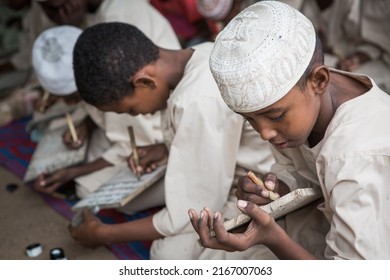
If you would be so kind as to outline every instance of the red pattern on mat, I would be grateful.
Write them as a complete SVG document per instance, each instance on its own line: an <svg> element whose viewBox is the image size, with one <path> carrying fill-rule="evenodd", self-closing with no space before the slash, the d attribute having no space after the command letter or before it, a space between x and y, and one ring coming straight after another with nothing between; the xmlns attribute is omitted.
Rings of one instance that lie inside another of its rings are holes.
<svg viewBox="0 0 390 280"><path fill-rule="evenodd" d="M36 146L36 143L32 142L29 135L26 131L26 124L32 118L28 117L11 123L5 126L0 128L0 164L8 170L12 172L21 179L23 178L29 162ZM149 253L151 242L128 242L106 246L120 259L125 260L129 259L140 260L150 259ZM113 209L104 209L99 212L97 216L105 223L111 224L127 222L149 216L157 212L160 208L155 208L129 216L121 213ZM57 199L47 195L41 194L43 200L60 214L70 220L73 214L71 207L74 202L66 200Z"/></svg>

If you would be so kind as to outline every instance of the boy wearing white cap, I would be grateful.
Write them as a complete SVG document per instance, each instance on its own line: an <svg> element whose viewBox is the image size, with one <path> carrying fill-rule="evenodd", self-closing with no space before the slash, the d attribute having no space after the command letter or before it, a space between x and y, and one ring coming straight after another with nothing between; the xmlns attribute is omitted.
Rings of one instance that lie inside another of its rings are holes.
<svg viewBox="0 0 390 280"><path fill-rule="evenodd" d="M133 125L137 144L146 145L162 142L159 114L133 117L123 116L112 113L104 113L83 102L81 108L75 113L79 115L86 112L89 117L78 127L81 140L85 138L92 127L98 126L93 135L89 151L88 162L96 162L94 169L84 169L82 173L90 175L81 176L80 172L59 172L50 177L40 178L37 189L46 192L50 192L76 177L78 182L77 195L83 197L97 189L102 183L114 174L119 165L123 163L130 152L129 147L129 138L127 130L127 125ZM33 1L29 19L31 24L38 19L40 14L45 14L44 18L48 17L57 24L71 24L83 27L106 21L121 21L134 23L153 39L155 43L163 47L174 49L180 49L180 44L169 22L145 0L136 1L114 0L91 1L85 0L81 1L65 0L56 1L48 0L38 4ZM39 74L42 80L49 79L51 75L58 75L58 81L63 77L58 71L46 71ZM71 146L75 146L69 133L64 136L66 142ZM53 87L58 87L60 83L52 83ZM105 161L97 161L102 155ZM61 94L58 90L50 93ZM39 28L34 25L33 31ZM91 172L99 168L99 172ZM82 145L80 141L76 146ZM64 99L70 99L67 95Z"/></svg>
<svg viewBox="0 0 390 280"><path fill-rule="evenodd" d="M274 1L264 1L248 8L235 17L218 37L210 57L210 67L225 102L235 112L245 117L263 139L272 143L276 162L271 173L266 174L263 179L267 187L281 193L301 187L321 188L325 201L317 207L326 218L330 227L325 237L326 245L323 256L327 259L390 259L390 221L387 216L390 210L388 183L390 179L390 146L388 140L390 136L390 97L378 87L372 79L367 76L330 69L323 64L323 54L319 40L310 21L296 10L287 5ZM236 205L253 219L244 234L227 233L223 226L221 212L201 211L199 218L194 210L189 211L191 221L204 247L232 251L243 251L256 244L265 244L279 259L311 259L315 256L296 242L274 220L271 216L254 205L266 202L267 190L263 190L243 177L239 182L237 195L239 200ZM215 229L216 237L210 236L209 227Z"/></svg>
<svg viewBox="0 0 390 280"><path fill-rule="evenodd" d="M115 174L122 166L127 164L126 159L131 153L130 141L127 129L128 126L134 126L136 141L141 145L147 145L162 142L162 135L159 126L159 117L119 115L114 113L106 113L100 112L93 107L83 102L82 107L88 114L85 120L76 126L76 130L78 137L78 142L74 143L69 129L63 136L64 143L70 148L77 148L85 143L86 137L90 139L88 150L87 160L86 164L61 169L50 174L41 174L34 183L34 188L39 192L51 193L60 187L73 180L76 182L76 195L81 198L94 191L103 183ZM65 25L50 28L43 32L35 41L32 54L33 65L37 78L44 89L55 96L63 97L68 104L81 101L78 93L73 74L73 49L77 39L83 30L72 26ZM143 203L142 208L130 208L135 211L161 205L160 199L148 198Z"/></svg>
<svg viewBox="0 0 390 280"><path fill-rule="evenodd" d="M181 48L179 41L172 27L167 19L162 15L146 0L130 1L126 0L65 0L34 0L30 1L30 6L23 19L23 23L22 33L19 40L19 51L11 56L9 62L4 65L4 72L0 70L0 90L12 88L11 84L17 85L12 80L19 84L24 81L34 84L36 80L32 70L31 55L33 43L38 36L45 30L57 25L71 25L82 29L97 23L114 21L125 22L136 25L157 44L163 47L175 49ZM11 111L17 111L19 108L11 108ZM19 92L11 92L11 96ZM18 104L22 108L24 104ZM56 99L51 97L50 101ZM17 107L12 104L12 107Z"/></svg>
<svg viewBox="0 0 390 280"><path fill-rule="evenodd" d="M199 210L206 204L221 210L226 205L235 177L250 170L260 174L274 162L267 143L261 141L252 128L238 115L233 113L222 100L209 69L208 60L213 43L206 43L182 50L169 50L157 47L136 27L121 23L106 23L93 26L85 30L76 43L74 54L74 66L76 83L83 99L101 110L134 115L161 112L161 125L165 143L169 152L164 182L165 192L165 207L152 216L122 224L111 225L103 224L87 211L84 216L85 224L77 228L70 228L71 235L83 245L94 246L136 240L153 240L151 251L151 259L196 259L202 250L198 244L197 237L188 220L186 212L189 206ZM165 155L150 154L146 148L139 148L140 163L137 169L143 171L149 164L163 159ZM105 38L104 42L99 38Z"/></svg>
<svg viewBox="0 0 390 280"><path fill-rule="evenodd" d="M28 11L23 20L23 33L20 39L20 51L11 57L11 64L17 69L27 69L31 68L31 56L32 46L35 40L43 31L56 25L70 25L78 27L82 29L88 26L101 22L116 21L127 22L136 25L153 39L153 41L165 47L180 48L180 45L172 28L168 21L146 0L131 1L125 0L55 0L32 0Z"/></svg>

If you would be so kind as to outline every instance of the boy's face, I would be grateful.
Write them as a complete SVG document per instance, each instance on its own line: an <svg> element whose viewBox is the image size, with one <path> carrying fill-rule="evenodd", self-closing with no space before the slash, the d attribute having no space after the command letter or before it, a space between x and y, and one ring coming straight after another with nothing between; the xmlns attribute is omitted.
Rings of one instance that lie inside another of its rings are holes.
<svg viewBox="0 0 390 280"><path fill-rule="evenodd" d="M298 147L306 142L316 122L319 113L320 105L320 101L316 94L307 88L303 92L300 87L296 85L281 99L275 103L263 109L253 112L240 114L246 118L254 129L260 134L261 138L269 142L279 149Z"/></svg>
<svg viewBox="0 0 390 280"><path fill-rule="evenodd" d="M86 13L86 4L84 0L80 1L81 0L48 0L43 2L39 2L42 8L48 17L54 22L60 25L66 24L76 26L80 26L84 20Z"/></svg>
<svg viewBox="0 0 390 280"><path fill-rule="evenodd" d="M135 86L133 94L127 95L120 101L114 103L97 106L99 110L120 113L126 113L135 116L139 114L152 114L158 111L166 108L170 92L169 88L166 86L151 86Z"/></svg>

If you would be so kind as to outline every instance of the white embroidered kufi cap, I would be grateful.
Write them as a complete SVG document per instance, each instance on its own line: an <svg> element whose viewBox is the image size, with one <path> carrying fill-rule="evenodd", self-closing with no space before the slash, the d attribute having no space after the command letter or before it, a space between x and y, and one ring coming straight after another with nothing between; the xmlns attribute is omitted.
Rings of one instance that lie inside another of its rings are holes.
<svg viewBox="0 0 390 280"><path fill-rule="evenodd" d="M263 1L250 6L237 15L218 35L210 57L210 68L225 102L233 110L240 113L253 112L264 108L276 102L288 93L299 80L308 66L313 55L316 41L316 36L314 28L311 22L297 10L279 1Z"/></svg>
<svg viewBox="0 0 390 280"><path fill-rule="evenodd" d="M225 18L231 10L233 3L234 0L197 0L197 8L199 12L203 17L214 20L221 20Z"/></svg>
<svg viewBox="0 0 390 280"><path fill-rule="evenodd" d="M73 51L76 41L83 30L72 26L64 25L50 28L41 33L34 42L32 53L32 61L35 73L39 81L43 88L53 94L63 96L71 94L77 91L73 70Z"/></svg>

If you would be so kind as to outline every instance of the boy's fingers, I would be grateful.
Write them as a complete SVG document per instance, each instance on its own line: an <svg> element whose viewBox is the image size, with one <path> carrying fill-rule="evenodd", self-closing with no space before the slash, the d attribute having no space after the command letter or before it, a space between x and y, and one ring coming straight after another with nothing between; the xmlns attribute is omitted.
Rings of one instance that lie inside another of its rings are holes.
<svg viewBox="0 0 390 280"><path fill-rule="evenodd" d="M131 155L128 159L128 165L130 169L132 172L133 173L137 172L136 171L136 167L132 156Z"/></svg>
<svg viewBox="0 0 390 280"><path fill-rule="evenodd" d="M52 184L47 186L49 187L46 187L42 190L46 193L50 194L52 193L60 187L60 183L56 183Z"/></svg>
<svg viewBox="0 0 390 280"><path fill-rule="evenodd" d="M209 229L213 229L213 218L212 220L213 214L210 208L206 207L205 206L203 210L207 213L207 227L208 225Z"/></svg>
<svg viewBox="0 0 390 280"><path fill-rule="evenodd" d="M95 217L93 213L92 213L90 209L86 208L85 207L82 211L83 217L85 221L89 220Z"/></svg>
<svg viewBox="0 0 390 280"><path fill-rule="evenodd" d="M268 180L264 182L264 184L267 190L272 191L274 190L276 185L274 181L270 180Z"/></svg>
<svg viewBox="0 0 390 280"><path fill-rule="evenodd" d="M203 209L200 213L200 217L198 221L198 233L201 239L202 243L203 246L207 246L207 245L212 237L210 231L210 229L208 225L208 215L206 211L204 210Z"/></svg>
<svg viewBox="0 0 390 280"><path fill-rule="evenodd" d="M144 169L143 168L142 166L138 165L136 167L136 172L140 173L141 174L142 174Z"/></svg>
<svg viewBox="0 0 390 280"><path fill-rule="evenodd" d="M255 193L257 185L251 181L248 177L244 176L239 178L238 185L240 190L247 193Z"/></svg>
<svg viewBox="0 0 390 280"><path fill-rule="evenodd" d="M264 225L271 221L273 218L266 212L256 205L250 202L241 200L237 200L237 205L242 211L244 213L251 217L256 223L260 225Z"/></svg>
<svg viewBox="0 0 390 280"><path fill-rule="evenodd" d="M228 233L223 225L222 219L221 218L221 214L218 212L217 211L214 215L213 220L213 225L216 237L218 241L223 243L224 241L225 240L226 240Z"/></svg>
<svg viewBox="0 0 390 280"><path fill-rule="evenodd" d="M195 231L198 233L199 229L198 224L199 220L197 214L194 209L189 209L188 214L190 218L191 223Z"/></svg>
<svg viewBox="0 0 390 280"><path fill-rule="evenodd" d="M264 185L268 190L273 191L275 189L277 182L277 178L276 174L275 174L271 172L266 174L263 179L264 181Z"/></svg>
<svg viewBox="0 0 390 280"><path fill-rule="evenodd" d="M78 148L82 146L83 142L81 139L76 140L75 143L72 139L71 144L71 146L74 148Z"/></svg>
<svg viewBox="0 0 390 280"><path fill-rule="evenodd" d="M56 174L52 174L45 179L44 184L45 182L44 187L47 189L52 189L55 185L57 189L60 185L61 177L59 177L58 173Z"/></svg>

